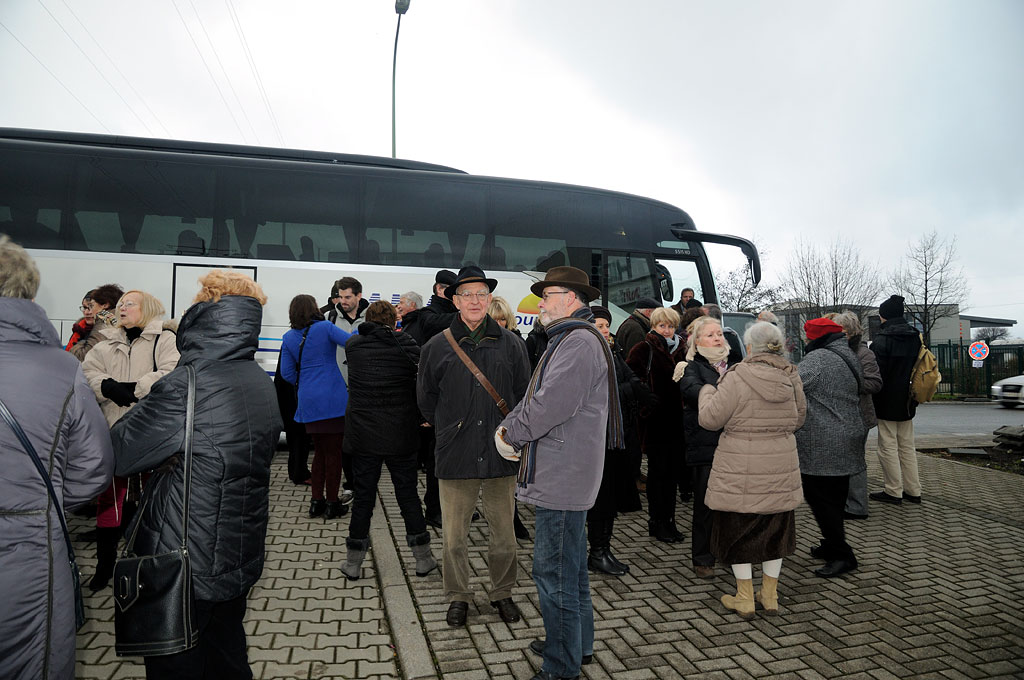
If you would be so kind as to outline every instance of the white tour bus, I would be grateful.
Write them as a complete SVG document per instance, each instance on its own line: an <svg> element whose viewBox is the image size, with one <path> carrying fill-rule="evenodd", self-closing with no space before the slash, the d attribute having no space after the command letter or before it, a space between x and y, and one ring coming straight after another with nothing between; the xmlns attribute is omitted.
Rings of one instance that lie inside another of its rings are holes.
<svg viewBox="0 0 1024 680"><path fill-rule="evenodd" d="M182 316L197 291L197 277L214 268L235 268L250 274L267 293L258 359L272 373L283 333L288 330L288 305L293 296L307 292L325 304L334 280L350 275L362 282L364 299L397 302L400 294L416 290L427 301L436 271L475 263L500 281L494 294L505 297L516 312L524 337L534 322L538 308L528 286L552 266L570 264L586 271L619 322L631 312L637 299L645 296L675 302L682 287L691 287L704 302L717 299L704 241L739 246L750 261L755 281L761 277L757 249L743 238L698 232L686 212L662 202L631 195L564 184L475 176L444 166L378 157L74 133L0 128L0 231L30 250L41 270L42 284L38 299L66 341L85 292L106 282L143 290L161 299L173 319Z"/></svg>

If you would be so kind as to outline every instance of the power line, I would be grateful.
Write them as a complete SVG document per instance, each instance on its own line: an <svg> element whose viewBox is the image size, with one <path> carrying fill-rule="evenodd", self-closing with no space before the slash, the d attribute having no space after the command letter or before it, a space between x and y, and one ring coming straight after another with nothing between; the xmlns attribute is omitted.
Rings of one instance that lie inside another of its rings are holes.
<svg viewBox="0 0 1024 680"><path fill-rule="evenodd" d="M205 24L193 2L189 0L193 10L213 53L230 89L236 103L247 123L250 130L258 143L262 143L259 136L247 114L246 108L242 103L234 87L230 76L224 67L214 43L211 39L205 27Z"/></svg>
<svg viewBox="0 0 1024 680"><path fill-rule="evenodd" d="M81 46L45 4L41 0L37 0L38 3L54 21L62 31L86 59L93 68L108 85L132 114L143 126L150 135L152 135L152 131L147 124L131 105L121 94L118 88L114 86Z"/></svg>
<svg viewBox="0 0 1024 680"><path fill-rule="evenodd" d="M205 57L202 53L177 4L177 0L172 0L172 3L196 51L199 55L205 68L233 122L240 135L244 142L248 143L247 137L239 124L235 115L214 76Z"/></svg>
<svg viewBox="0 0 1024 680"><path fill-rule="evenodd" d="M166 136L171 136L170 130L165 126L157 115L149 106L146 100L133 86L131 82L118 67L116 61L111 58L102 45L93 35L89 29L68 4L66 0L62 0L62 3L70 14L71 14L93 42L94 44L108 61L146 110L163 130Z"/></svg>
<svg viewBox="0 0 1024 680"><path fill-rule="evenodd" d="M255 79L261 96L276 133L279 143L283 146L284 142L279 125L264 87L257 67L248 45L240 20L233 5L232 0L226 0L227 6L244 51Z"/></svg>
<svg viewBox="0 0 1024 680"><path fill-rule="evenodd" d="M109 128L86 106L84 102L75 95L63 82L63 81L40 60L1 20L0 27L3 27L29 54L48 73L54 78L57 82L106 132L110 132Z"/></svg>

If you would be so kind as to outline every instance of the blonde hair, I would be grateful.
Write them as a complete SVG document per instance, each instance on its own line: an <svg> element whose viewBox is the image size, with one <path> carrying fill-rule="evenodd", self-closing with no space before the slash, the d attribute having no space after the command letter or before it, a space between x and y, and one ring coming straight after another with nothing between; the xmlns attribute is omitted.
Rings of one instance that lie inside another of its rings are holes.
<svg viewBox="0 0 1024 680"><path fill-rule="evenodd" d="M141 317L138 326L143 328L155 319L162 318L165 314L165 309L161 302L152 295L143 291L133 289L125 292L118 301L117 305L119 308L127 296L131 294L136 294L140 296L141 300L140 305Z"/></svg>
<svg viewBox="0 0 1024 680"><path fill-rule="evenodd" d="M678 327L680 322L680 314L673 309L665 307L659 307L654 309L650 317L650 321L652 328L661 323L667 323L674 327Z"/></svg>
<svg viewBox="0 0 1024 680"><path fill-rule="evenodd" d="M223 295L234 296L242 296L254 298L262 305L266 305L267 297L263 292L261 286L246 274L236 271L226 271L215 269L198 280L201 287L192 303L196 303L209 301L217 303Z"/></svg>
<svg viewBox="0 0 1024 680"><path fill-rule="evenodd" d="M40 284L40 274L37 266L33 259L24 248L10 240L7 235L0 235L0 297L20 298L32 300L36 297Z"/></svg>
<svg viewBox="0 0 1024 680"><path fill-rule="evenodd" d="M686 356L687 360L692 360L696 355L696 339L703 327L710 324L714 324L720 327L722 326L721 322L713 317L705 315L696 319L687 327L686 332L688 333L687 342L687 351Z"/></svg>
<svg viewBox="0 0 1024 680"><path fill-rule="evenodd" d="M497 296L493 296L487 311L492 318L496 320L500 319L505 320L507 329L513 331L517 329L517 323L516 318L508 302L503 297Z"/></svg>

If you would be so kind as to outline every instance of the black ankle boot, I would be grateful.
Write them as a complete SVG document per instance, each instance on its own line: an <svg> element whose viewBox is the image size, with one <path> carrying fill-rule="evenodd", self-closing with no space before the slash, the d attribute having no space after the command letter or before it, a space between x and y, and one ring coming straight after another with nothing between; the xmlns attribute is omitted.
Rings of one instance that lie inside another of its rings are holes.
<svg viewBox="0 0 1024 680"><path fill-rule="evenodd" d="M97 568L95 574L89 583L89 589L93 592L99 592L107 587L113 574L114 566L116 560L118 540L120 536L120 527L98 527L97 531Z"/></svg>
<svg viewBox="0 0 1024 680"><path fill-rule="evenodd" d="M339 518L345 515L348 511L349 507L340 500L336 501L327 502L326 509L324 515L327 520Z"/></svg>
<svg viewBox="0 0 1024 680"><path fill-rule="evenodd" d="M323 516L326 510L327 503L326 500L321 499L319 500L312 500L309 509L309 517L312 518Z"/></svg>
<svg viewBox="0 0 1024 680"><path fill-rule="evenodd" d="M605 547L601 548L591 548L588 559L588 566L590 570L616 576L621 576L627 573L627 569L622 568L626 565L617 564L610 552L610 548Z"/></svg>

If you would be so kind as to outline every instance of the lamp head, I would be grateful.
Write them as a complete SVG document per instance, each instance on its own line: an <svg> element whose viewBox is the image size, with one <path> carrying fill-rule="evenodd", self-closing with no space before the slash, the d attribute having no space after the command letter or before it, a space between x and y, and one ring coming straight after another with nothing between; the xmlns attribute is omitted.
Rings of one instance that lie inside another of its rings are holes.
<svg viewBox="0 0 1024 680"><path fill-rule="evenodd" d="M408 10L410 5L411 0L396 0L395 7L396 13L401 15L405 14Z"/></svg>

